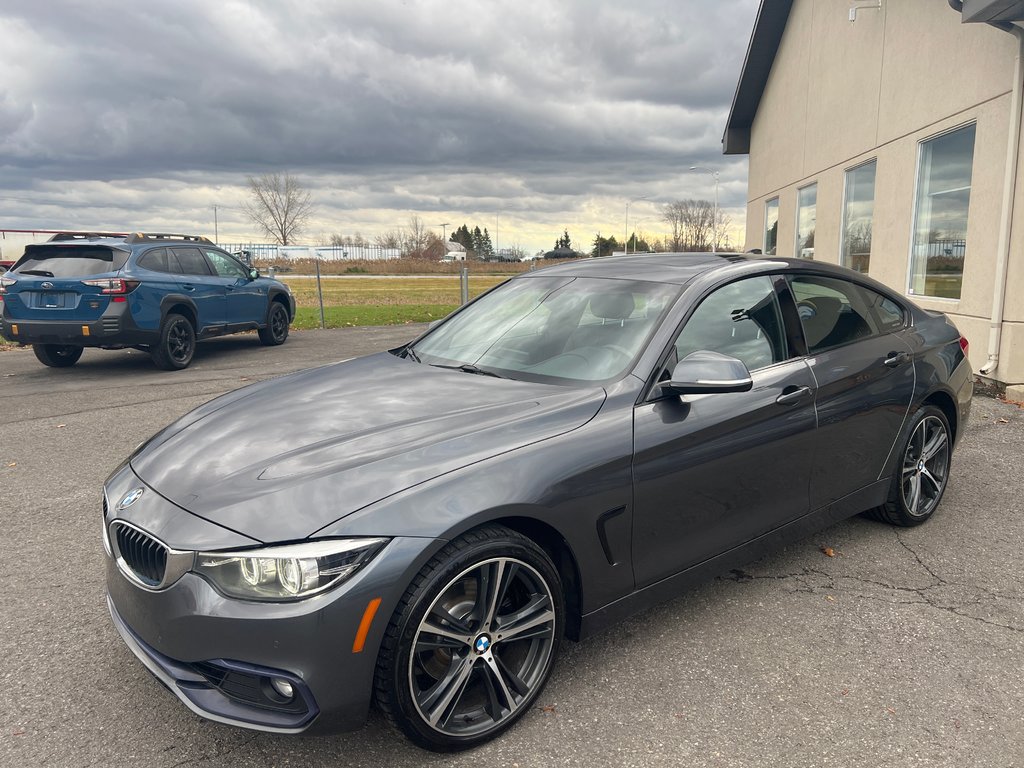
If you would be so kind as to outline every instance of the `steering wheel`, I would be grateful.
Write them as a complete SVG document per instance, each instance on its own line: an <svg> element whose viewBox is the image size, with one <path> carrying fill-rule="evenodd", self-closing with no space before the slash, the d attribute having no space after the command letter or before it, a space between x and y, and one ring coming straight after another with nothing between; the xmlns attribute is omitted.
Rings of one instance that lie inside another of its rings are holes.
<svg viewBox="0 0 1024 768"><path fill-rule="evenodd" d="M817 309L813 301L806 299L797 302L798 314L801 319L808 319L817 316Z"/></svg>

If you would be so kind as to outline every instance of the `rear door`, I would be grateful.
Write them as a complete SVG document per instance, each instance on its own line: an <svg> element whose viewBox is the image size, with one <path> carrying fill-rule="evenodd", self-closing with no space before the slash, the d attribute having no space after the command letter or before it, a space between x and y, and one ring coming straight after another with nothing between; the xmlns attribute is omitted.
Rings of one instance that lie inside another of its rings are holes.
<svg viewBox="0 0 1024 768"><path fill-rule="evenodd" d="M197 313L197 332L219 330L225 325L227 313L226 298L227 292L222 280L215 276L210 265L199 248L190 246L176 246L169 249L176 259L181 272L179 284L184 294L193 300Z"/></svg>
<svg viewBox="0 0 1024 768"><path fill-rule="evenodd" d="M816 403L820 435L811 478L810 499L812 509L823 507L863 488L878 480L911 404L915 385L915 372L910 344L903 338L907 331L904 310L896 302L862 285L842 279L814 274L795 274L789 280L808 350L807 362L817 382Z"/></svg>
<svg viewBox="0 0 1024 768"><path fill-rule="evenodd" d="M106 246L42 244L28 246L23 257L11 275L17 282L7 287L4 302L5 316L11 320L40 320L84 323L99 319L110 302L110 296L102 293L102 287L87 285L84 280L114 276L124 265L129 255L127 251Z"/></svg>

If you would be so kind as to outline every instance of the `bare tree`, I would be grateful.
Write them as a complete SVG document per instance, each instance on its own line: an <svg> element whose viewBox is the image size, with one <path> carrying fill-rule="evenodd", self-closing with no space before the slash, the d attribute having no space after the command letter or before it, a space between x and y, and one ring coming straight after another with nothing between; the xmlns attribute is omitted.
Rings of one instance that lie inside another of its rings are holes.
<svg viewBox="0 0 1024 768"><path fill-rule="evenodd" d="M292 244L308 223L314 211L310 193L296 177L287 172L267 174L257 177L248 177L250 198L242 203L242 210L260 229L264 235L280 245Z"/></svg>
<svg viewBox="0 0 1024 768"><path fill-rule="evenodd" d="M685 199L668 203L662 206L662 219L672 228L667 243L675 251L696 251L709 250L715 232L722 233L723 215L719 212L719 227L714 226L714 206L710 200Z"/></svg>

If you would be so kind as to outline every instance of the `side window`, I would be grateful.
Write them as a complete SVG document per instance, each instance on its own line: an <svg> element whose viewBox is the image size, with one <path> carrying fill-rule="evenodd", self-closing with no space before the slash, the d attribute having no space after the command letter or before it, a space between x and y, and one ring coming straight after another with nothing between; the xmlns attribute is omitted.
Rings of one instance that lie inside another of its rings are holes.
<svg viewBox="0 0 1024 768"><path fill-rule="evenodd" d="M213 275L208 264L200 251L196 248L185 247L173 249L181 268L181 273L189 275Z"/></svg>
<svg viewBox="0 0 1024 768"><path fill-rule="evenodd" d="M170 268L168 264L168 253L166 248L156 248L148 251L139 258L137 263L139 267L149 270L158 272L167 273L175 271Z"/></svg>
<svg viewBox="0 0 1024 768"><path fill-rule="evenodd" d="M704 299L686 323L675 343L677 359L681 360L691 353L700 350L716 351L739 359L752 371L789 358L783 324L777 298L771 279L765 275L738 281L720 288Z"/></svg>
<svg viewBox="0 0 1024 768"><path fill-rule="evenodd" d="M213 250L206 250L205 253L218 276L228 278L236 278L247 279L250 271L237 261L226 254Z"/></svg>
<svg viewBox="0 0 1024 768"><path fill-rule="evenodd" d="M891 300L867 288L844 280L814 275L796 275L790 281L809 352L813 353L861 339L894 331L902 327L904 323L903 309Z"/></svg>

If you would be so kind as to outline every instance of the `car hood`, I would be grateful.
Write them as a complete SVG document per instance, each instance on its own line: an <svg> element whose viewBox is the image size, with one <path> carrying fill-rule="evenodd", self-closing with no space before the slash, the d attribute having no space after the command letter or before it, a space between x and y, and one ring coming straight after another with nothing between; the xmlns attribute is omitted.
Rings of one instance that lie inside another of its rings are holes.
<svg viewBox="0 0 1024 768"><path fill-rule="evenodd" d="M198 408L153 437L131 459L131 467L145 483L175 504L211 521L264 542L297 540L375 501L473 463L575 429L594 417L606 397L602 387L575 388L509 380L432 367L384 353L305 371L233 392Z"/></svg>

